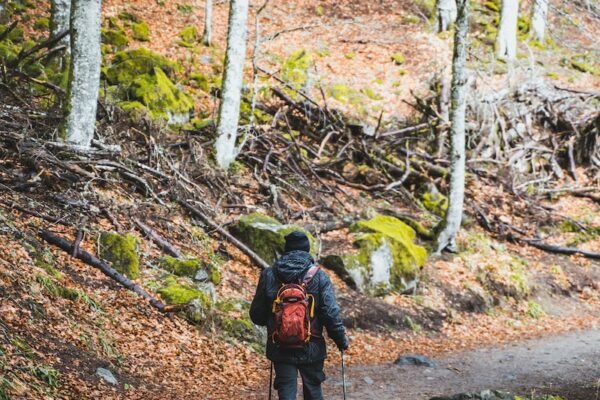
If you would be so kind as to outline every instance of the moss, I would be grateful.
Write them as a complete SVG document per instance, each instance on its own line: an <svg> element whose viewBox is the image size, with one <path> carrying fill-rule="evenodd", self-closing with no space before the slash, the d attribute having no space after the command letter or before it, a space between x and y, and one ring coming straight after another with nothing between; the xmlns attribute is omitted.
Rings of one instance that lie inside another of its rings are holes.
<svg viewBox="0 0 600 400"><path fill-rule="evenodd" d="M448 201L447 197L437 191L433 192L429 191L423 194L422 199L423 205L426 209L439 216L443 218L445 215L448 208Z"/></svg>
<svg viewBox="0 0 600 400"><path fill-rule="evenodd" d="M373 100L382 100L383 98L383 96L379 95L369 88L364 88L366 89L362 89L362 93L363 93L369 98Z"/></svg>
<svg viewBox="0 0 600 400"><path fill-rule="evenodd" d="M34 352L30 345L24 340L16 337L10 340L11 345L22 355L27 358L32 359L34 356Z"/></svg>
<svg viewBox="0 0 600 400"><path fill-rule="evenodd" d="M193 278L201 266L201 260L197 258L194 258L182 260L170 256L166 256L160 261L160 265L162 268L179 276L185 276Z"/></svg>
<svg viewBox="0 0 600 400"><path fill-rule="evenodd" d="M42 275L37 275L36 280L42 287L50 293L55 296L61 297L69 300L76 301L80 298L80 294L77 290L65 287L55 282L50 278L46 276Z"/></svg>
<svg viewBox="0 0 600 400"><path fill-rule="evenodd" d="M583 53L572 56L565 62L563 60L563 64L566 64L572 68L576 70L584 73L588 73L596 76L600 76L600 68L597 63L593 56L587 53Z"/></svg>
<svg viewBox="0 0 600 400"><path fill-rule="evenodd" d="M255 329L253 324L250 320L243 318L236 318L224 317L221 323L224 331L230 336L247 342L252 342L256 341L256 334Z"/></svg>
<svg viewBox="0 0 600 400"><path fill-rule="evenodd" d="M129 39L126 32L121 28L114 28L110 29L102 28L102 43L113 46L118 49L121 49L125 47L129 44Z"/></svg>
<svg viewBox="0 0 600 400"><path fill-rule="evenodd" d="M50 367L42 365L37 366L29 367L29 372L36 378L41 381L52 390L57 389L59 385L59 375L60 375L58 371Z"/></svg>
<svg viewBox="0 0 600 400"><path fill-rule="evenodd" d="M140 19L134 14L128 11L123 11L119 13L118 18L119 19L127 24L128 23L139 23Z"/></svg>
<svg viewBox="0 0 600 400"><path fill-rule="evenodd" d="M186 4L177 4L176 8L178 12L182 13L184 15L188 15L192 14L193 10L193 9L192 5Z"/></svg>
<svg viewBox="0 0 600 400"><path fill-rule="evenodd" d="M315 9L315 15L320 17L324 15L325 14L325 10L323 6L324 5L318 5Z"/></svg>
<svg viewBox="0 0 600 400"><path fill-rule="evenodd" d="M356 54L352 52L348 53L347 52L344 56L345 58L350 60L355 58Z"/></svg>
<svg viewBox="0 0 600 400"><path fill-rule="evenodd" d="M327 95L332 97L336 100L343 103L348 103L354 105L359 105L363 102L359 92L343 84L335 84L327 88L326 91Z"/></svg>
<svg viewBox="0 0 600 400"><path fill-rule="evenodd" d="M137 49L118 52L115 56L105 74L107 81L112 85L129 85L137 77L144 75L153 75L156 68L160 69L168 75L171 76L177 67L176 64L168 60L162 56L142 47Z"/></svg>
<svg viewBox="0 0 600 400"><path fill-rule="evenodd" d="M34 24L34 29L38 30L39 31L46 31L48 30L50 26L50 22L48 18L44 17L37 19L35 23Z"/></svg>
<svg viewBox="0 0 600 400"><path fill-rule="evenodd" d="M231 231L236 237L241 240L260 256L264 260L268 263L273 263L278 256L283 254L285 245L285 236L294 231L300 231L305 233L309 238L311 245L311 254L315 255L317 251L317 246L316 241L312 235L304 229L298 226L292 225L285 225L273 218L263 214L257 213L252 213L242 217L232 226Z"/></svg>
<svg viewBox="0 0 600 400"><path fill-rule="evenodd" d="M125 275L131 279L137 279L139 276L139 257L137 251L140 242L139 238L130 234L123 234L104 232L99 235L99 256L104 259L110 262L117 271Z"/></svg>
<svg viewBox="0 0 600 400"><path fill-rule="evenodd" d="M299 50L294 52L286 59L284 61L281 68L281 74L283 79L292 87L297 90L303 90L308 81L308 71L314 63L312 56L305 50ZM293 97L297 95L295 92L292 92Z"/></svg>
<svg viewBox="0 0 600 400"><path fill-rule="evenodd" d="M0 59L6 63L16 60L18 55L22 48L11 41L11 40L6 39L0 43Z"/></svg>
<svg viewBox="0 0 600 400"><path fill-rule="evenodd" d="M119 102L118 105L121 109L128 112L143 111L147 111L147 109L143 104L138 101L122 101L124 102Z"/></svg>
<svg viewBox="0 0 600 400"><path fill-rule="evenodd" d="M192 97L175 86L175 85L160 68L155 68L153 75L146 74L135 78L130 88L129 93L132 98L138 101L148 108L151 116L155 119L161 119L172 123L187 122L190 112L193 108L193 102Z"/></svg>
<svg viewBox="0 0 600 400"><path fill-rule="evenodd" d="M164 301L168 304L187 304L196 299L200 301L201 305L207 308L210 308L211 300L208 294L190 285L176 282L178 281L173 277L168 277L165 281L166 285L160 289L158 291Z"/></svg>
<svg viewBox="0 0 600 400"><path fill-rule="evenodd" d="M401 65L405 63L405 58L402 54L398 53L391 55L391 60L397 65Z"/></svg>
<svg viewBox="0 0 600 400"><path fill-rule="evenodd" d="M417 16L413 14L410 14L403 16L402 20L404 24L408 24L411 25L420 23L421 19Z"/></svg>
<svg viewBox="0 0 600 400"><path fill-rule="evenodd" d="M360 233L353 243L358 250L357 254L343 256L345 267L361 289L368 293L377 295L386 293L392 290L405 291L417 277L418 272L425 262L428 253L424 248L415 244L416 233L410 226L393 217L378 215L371 220L360 221L351 226L350 231ZM374 261L381 262L381 259L389 263L389 282L374 279L375 269Z"/></svg>
<svg viewBox="0 0 600 400"><path fill-rule="evenodd" d="M191 48L197 45L201 40L201 36L198 31L196 27L192 25L188 25L180 32L179 36L181 40L177 42L180 46L184 47Z"/></svg>
<svg viewBox="0 0 600 400"><path fill-rule="evenodd" d="M190 85L198 88L205 92L209 92L209 81L208 77L204 74L199 72L192 72L189 76L189 83Z"/></svg>
<svg viewBox="0 0 600 400"><path fill-rule="evenodd" d="M417 0L416 3L420 11L424 13L430 19L434 17L436 12L436 8L437 0Z"/></svg>
<svg viewBox="0 0 600 400"><path fill-rule="evenodd" d="M484 7L491 11L492 11L495 13L499 13L501 9L501 3L498 1L487 1L484 3Z"/></svg>
<svg viewBox="0 0 600 400"><path fill-rule="evenodd" d="M530 318L534 319L538 319L545 315L545 313L542 307L537 303L533 301L529 301L528 304L528 308L526 312L526 313Z"/></svg>
<svg viewBox="0 0 600 400"><path fill-rule="evenodd" d="M139 41L149 41L150 39L150 29L147 23L145 22L137 22L132 25L132 30L133 38Z"/></svg>

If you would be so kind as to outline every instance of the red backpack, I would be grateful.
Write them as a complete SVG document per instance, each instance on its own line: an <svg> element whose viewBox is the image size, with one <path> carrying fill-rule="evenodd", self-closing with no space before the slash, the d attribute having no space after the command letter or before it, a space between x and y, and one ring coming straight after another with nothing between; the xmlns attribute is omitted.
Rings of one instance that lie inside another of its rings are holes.
<svg viewBox="0 0 600 400"><path fill-rule="evenodd" d="M275 323L272 335L272 340L282 346L289 348L300 348L310 341L311 337L311 320L314 316L315 300L313 295L306 292L307 287L319 270L320 266L313 266L307 272L300 284L294 283L282 284L272 305L272 311L275 316Z"/></svg>

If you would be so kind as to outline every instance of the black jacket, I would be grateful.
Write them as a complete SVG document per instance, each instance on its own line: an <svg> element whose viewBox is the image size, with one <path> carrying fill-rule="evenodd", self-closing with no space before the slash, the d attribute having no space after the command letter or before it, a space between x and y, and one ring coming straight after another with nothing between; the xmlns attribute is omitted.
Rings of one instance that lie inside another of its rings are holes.
<svg viewBox="0 0 600 400"><path fill-rule="evenodd" d="M267 358L274 362L296 364L306 364L326 359L326 346L325 341L322 337L323 327L327 328L327 332L339 348L346 349L348 341L340 315L340 309L336 301L331 280L324 271L319 270L307 287L307 292L313 295L316 301L315 310L316 317L314 323L321 338L313 338L303 349L292 349L282 348L271 339L267 338ZM262 272L250 310L250 317L255 324L262 326L267 326L270 331L274 323L274 315L272 311L272 304L282 283L290 283L297 282L302 279L310 267L315 263L310 254L304 251L292 251L285 254L274 263L272 267L267 268Z"/></svg>

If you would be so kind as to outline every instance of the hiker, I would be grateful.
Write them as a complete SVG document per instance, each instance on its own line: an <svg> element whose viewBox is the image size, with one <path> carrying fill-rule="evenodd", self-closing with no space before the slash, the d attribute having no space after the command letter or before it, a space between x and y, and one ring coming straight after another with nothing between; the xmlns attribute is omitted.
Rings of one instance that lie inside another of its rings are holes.
<svg viewBox="0 0 600 400"><path fill-rule="evenodd" d="M325 379L323 369L326 356L326 344L323 335L323 326L342 353L348 348L349 343L340 315L340 309L335 299L332 283L327 274L318 267L309 252L311 246L305 233L295 231L285 237L285 252L273 265L262 272L250 310L250 317L255 324L267 327L268 336L266 350L266 357L272 361L275 371L274 387L278 392L279 400L296 400L297 376L299 370L303 383L303 395L305 400L323 400L321 384Z"/></svg>

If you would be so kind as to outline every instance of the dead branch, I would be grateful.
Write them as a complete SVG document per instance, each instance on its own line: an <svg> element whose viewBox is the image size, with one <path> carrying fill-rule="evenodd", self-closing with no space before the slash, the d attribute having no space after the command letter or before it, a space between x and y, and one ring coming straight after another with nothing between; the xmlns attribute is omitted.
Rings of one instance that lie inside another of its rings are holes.
<svg viewBox="0 0 600 400"><path fill-rule="evenodd" d="M162 312L166 312L164 304L150 294L144 289L111 267L105 262L97 258L84 250L79 249L76 253L76 257L89 265L99 269L106 275L119 283L123 286L139 295L150 303L155 308ZM74 253L75 246L65 239L49 231L41 230L40 235L45 241L58 247L70 254Z"/></svg>
<svg viewBox="0 0 600 400"><path fill-rule="evenodd" d="M523 239L523 243L524 242L532 246L544 251L558 254L573 255L581 255L587 258L600 259L600 253L579 249L577 248L552 245L542 242L538 239Z"/></svg>
<svg viewBox="0 0 600 400"><path fill-rule="evenodd" d="M142 222L136 218L132 218L132 220L136 226L158 246L162 250L166 253L176 258L181 259L183 258L183 255L179 249L178 249L163 237L150 227Z"/></svg>

